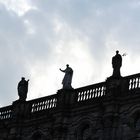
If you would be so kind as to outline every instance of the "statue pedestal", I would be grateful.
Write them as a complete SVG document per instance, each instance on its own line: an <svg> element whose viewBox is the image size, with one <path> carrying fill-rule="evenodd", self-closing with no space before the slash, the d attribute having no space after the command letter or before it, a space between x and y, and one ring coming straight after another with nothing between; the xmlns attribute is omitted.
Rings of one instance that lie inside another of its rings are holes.
<svg viewBox="0 0 140 140"><path fill-rule="evenodd" d="M111 95L116 96L121 96L125 94L125 93L128 89L129 84L127 80L122 77L118 77L118 78L112 76L106 79L108 80L106 80L107 86L107 92L108 96L113 96Z"/></svg>
<svg viewBox="0 0 140 140"><path fill-rule="evenodd" d="M75 96L74 89L61 89L60 91L59 89L57 93L58 97L58 106L64 108L62 107L66 107L72 105L73 105L76 99Z"/></svg>
<svg viewBox="0 0 140 140"><path fill-rule="evenodd" d="M30 108L29 104L25 101L19 100L15 100L17 101L14 101L12 105L13 107L12 114L14 119L22 119L28 116L29 116L30 112Z"/></svg>

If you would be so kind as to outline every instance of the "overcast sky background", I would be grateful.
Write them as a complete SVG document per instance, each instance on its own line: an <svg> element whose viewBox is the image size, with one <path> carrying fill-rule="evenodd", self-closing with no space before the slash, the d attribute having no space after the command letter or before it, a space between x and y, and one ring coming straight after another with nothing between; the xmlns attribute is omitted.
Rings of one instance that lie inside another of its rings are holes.
<svg viewBox="0 0 140 140"><path fill-rule="evenodd" d="M104 81L108 77L112 74L112 69L111 60L114 55L116 50L120 50L120 54L127 53L127 54L123 59L123 66L121 69L122 76L138 73L140 72L140 0L0 0L0 106L10 105L14 101L18 99L17 90L17 85L23 75L26 79L30 79L28 96L27 100L49 95L54 94L62 87L61 82L65 73L60 72L59 68L65 69L67 62L73 69L74 71L72 87L76 88Z"/></svg>

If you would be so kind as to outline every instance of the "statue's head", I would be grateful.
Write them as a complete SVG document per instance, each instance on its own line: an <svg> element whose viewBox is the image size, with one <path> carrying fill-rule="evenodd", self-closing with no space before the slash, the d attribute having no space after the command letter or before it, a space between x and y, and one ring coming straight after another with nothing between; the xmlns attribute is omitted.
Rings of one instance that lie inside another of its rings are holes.
<svg viewBox="0 0 140 140"><path fill-rule="evenodd" d="M25 77L20 78L23 80L25 80Z"/></svg>
<svg viewBox="0 0 140 140"><path fill-rule="evenodd" d="M69 67L69 64L67 64L66 67Z"/></svg>
<svg viewBox="0 0 140 140"><path fill-rule="evenodd" d="M119 51L117 49L116 54L119 54Z"/></svg>

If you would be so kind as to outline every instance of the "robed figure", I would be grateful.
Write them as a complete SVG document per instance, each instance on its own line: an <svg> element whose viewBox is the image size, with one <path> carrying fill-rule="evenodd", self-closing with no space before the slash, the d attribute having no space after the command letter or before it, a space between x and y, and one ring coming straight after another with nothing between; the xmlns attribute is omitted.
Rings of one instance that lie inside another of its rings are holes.
<svg viewBox="0 0 140 140"><path fill-rule="evenodd" d="M118 50L117 49L116 54L112 59L113 75L111 76L115 78L120 78L121 77L120 70L120 69L122 65L122 56L120 55Z"/></svg>
<svg viewBox="0 0 140 140"><path fill-rule="evenodd" d="M69 67L68 63L66 66L66 69L64 70L61 69L59 70L65 73L64 77L62 81L63 89L72 89L71 82L72 84L73 71L71 67Z"/></svg>
<svg viewBox="0 0 140 140"><path fill-rule="evenodd" d="M19 100L25 101L27 97L28 88L28 84L29 80L26 81L24 77L22 77L20 82L18 84L17 90L18 89Z"/></svg>

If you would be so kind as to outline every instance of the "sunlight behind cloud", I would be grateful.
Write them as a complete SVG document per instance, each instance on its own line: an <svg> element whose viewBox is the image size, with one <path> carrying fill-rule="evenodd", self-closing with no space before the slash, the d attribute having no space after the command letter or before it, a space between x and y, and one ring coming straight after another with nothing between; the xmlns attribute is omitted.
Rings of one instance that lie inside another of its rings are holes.
<svg viewBox="0 0 140 140"><path fill-rule="evenodd" d="M31 5L30 4L30 0L0 0L0 3L4 4L8 10L12 10L13 11L20 16L24 15L27 11L33 8L35 9L36 8Z"/></svg>
<svg viewBox="0 0 140 140"><path fill-rule="evenodd" d="M62 80L64 76L64 72L63 74L59 69L60 68L65 69L67 62L74 71L73 77L73 81L72 85L74 89L75 88L85 85L90 84L92 80L93 74L93 70L94 60L93 60L90 52L86 44L85 43L75 39L76 40L69 40L69 42L60 42L62 46L56 49L53 49L50 56L55 56L54 58L49 57L47 61L41 62L38 61L36 64L31 65L30 70L30 74L31 79L30 84L30 92L28 98L29 99L31 99L37 97L44 96L56 93L57 91L58 90L62 88ZM65 44L67 44L68 49L66 49ZM50 60L53 59L53 61ZM64 51L59 51L62 50Z"/></svg>

